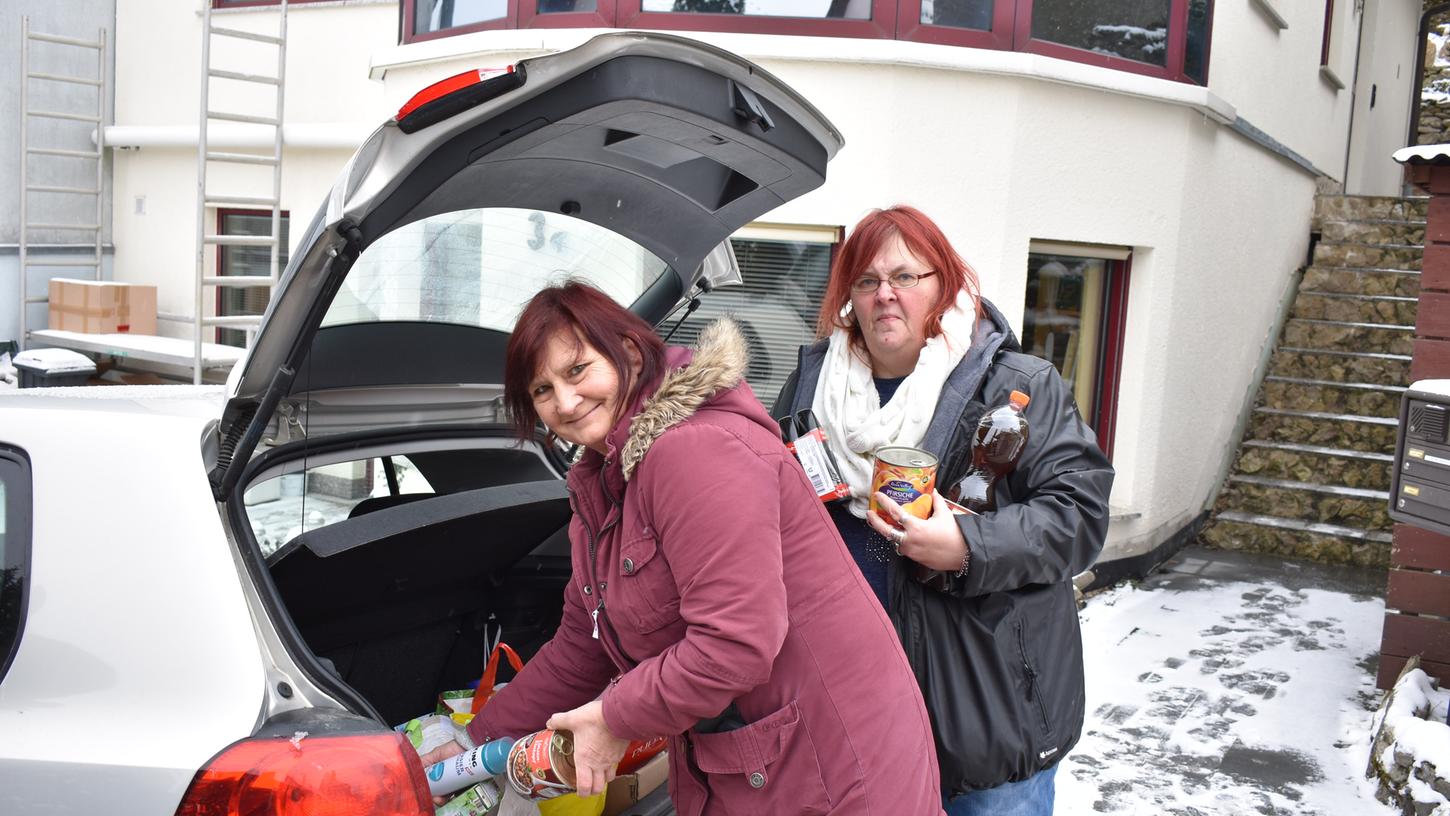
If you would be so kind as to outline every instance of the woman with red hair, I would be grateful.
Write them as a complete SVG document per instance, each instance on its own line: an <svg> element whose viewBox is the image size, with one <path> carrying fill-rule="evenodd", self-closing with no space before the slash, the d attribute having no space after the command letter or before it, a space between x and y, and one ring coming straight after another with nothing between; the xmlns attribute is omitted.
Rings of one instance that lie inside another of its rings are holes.
<svg viewBox="0 0 1450 816"><path fill-rule="evenodd" d="M1071 392L1050 363L1025 355L1003 316L980 293L976 277L934 222L915 208L899 206L870 213L854 228L833 266L819 321L820 342L802 349L800 366L787 382L772 413L780 417L811 408L823 428L852 496L829 510L852 556L896 627L933 719L943 803L950 816L1035 816L1052 813L1055 767L1080 736L1084 709L1082 650L1071 578L1094 562L1105 536L1113 470L1077 413ZM930 518L918 519L878 493L889 520L868 510L875 451L888 445L924 449L939 457L937 484L954 500L968 470L979 417L1006 403L1014 390L1027 394L1028 441L1011 475L998 481L986 512L957 515L934 493Z"/></svg>
<svg viewBox="0 0 1450 816"><path fill-rule="evenodd" d="M526 734L546 726L573 732L580 794L602 791L630 740L669 737L669 785L679 814L941 814L930 725L917 685L887 617L856 568L803 470L781 442L778 427L742 380L747 361L744 339L731 322L707 327L695 351L665 347L647 324L590 286L572 283L542 291L526 306L508 342L504 394L520 437L532 438L539 421L554 435L585 450L567 476L574 513L569 529L574 567L558 632L468 725L473 741Z"/></svg>

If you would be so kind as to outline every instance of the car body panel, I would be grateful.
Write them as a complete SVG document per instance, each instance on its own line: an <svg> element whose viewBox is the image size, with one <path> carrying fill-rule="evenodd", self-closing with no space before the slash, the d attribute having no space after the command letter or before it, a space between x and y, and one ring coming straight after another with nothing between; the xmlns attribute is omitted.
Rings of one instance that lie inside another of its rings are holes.
<svg viewBox="0 0 1450 816"><path fill-rule="evenodd" d="M0 441L24 450L31 461L34 516L30 568L30 598L18 651L0 686L0 813L38 813L36 803L52 802L60 812L98 808L113 814L172 813L193 776L218 751L256 729L264 698L264 664L229 544L208 488L201 450L202 434L220 413L223 392L218 388L140 386L25 390L0 397ZM106 801L74 802L67 798L83 778L85 791L107 791Z"/></svg>

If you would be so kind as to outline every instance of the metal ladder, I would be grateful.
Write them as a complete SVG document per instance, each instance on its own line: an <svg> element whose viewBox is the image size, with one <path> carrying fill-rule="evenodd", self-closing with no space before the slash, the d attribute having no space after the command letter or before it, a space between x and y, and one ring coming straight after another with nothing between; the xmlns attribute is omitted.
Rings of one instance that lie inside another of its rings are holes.
<svg viewBox="0 0 1450 816"><path fill-rule="evenodd" d="M28 312L31 305L50 302L48 296L31 295L29 291L30 267L90 267L92 280L101 280L102 253L104 119L107 99L107 32L101 27L96 41L32 32L28 17L21 16L22 34L20 106L19 290L19 344L25 349L29 337ZM31 47L33 43L45 43L74 49L93 50L98 58L96 78L31 71ZM53 84L91 86L98 90L95 114L31 109L30 85L32 80ZM32 222L29 198L32 193L94 197L95 203L95 223ZM94 151L30 146L29 135L31 122L43 119L79 122L94 128ZM30 162L32 157L94 163L95 183L93 188L31 183ZM30 258L31 231L91 233L91 258L56 258L37 262Z"/></svg>
<svg viewBox="0 0 1450 816"><path fill-rule="evenodd" d="M203 365L203 332L208 328L225 327L245 328L249 347L260 323L260 316L205 316L205 294L211 287L267 287L269 296L279 277L282 134L286 48L287 2L282 0L276 8L280 25L276 36L212 25L212 2L203 2L202 75L198 148L195 311L192 317L194 344L193 383L201 384ZM242 73L212 67L212 37L247 40L274 45L277 53L276 70L273 75ZM275 86L275 112L271 117L210 109L210 84L212 79ZM207 190L208 163L229 163L270 167L272 172L272 194L266 197L228 195ZM216 246L266 246L271 250L268 276L208 275L206 261L207 248ZM271 127L274 133L271 154L211 151L209 127L212 122L230 122ZM271 230L269 235L229 235L209 233L207 226L208 209L228 206L271 208Z"/></svg>

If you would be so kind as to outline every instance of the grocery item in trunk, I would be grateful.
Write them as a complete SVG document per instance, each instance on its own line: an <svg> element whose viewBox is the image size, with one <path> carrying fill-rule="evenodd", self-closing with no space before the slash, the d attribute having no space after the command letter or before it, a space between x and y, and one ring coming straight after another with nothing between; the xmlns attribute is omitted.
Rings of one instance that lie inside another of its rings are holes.
<svg viewBox="0 0 1450 816"><path fill-rule="evenodd" d="M478 713L492 696L505 686L506 682L496 682L500 657L506 657L515 674L523 670L523 662L517 652L505 643L500 642L492 649L479 682L475 688L444 691L439 694L436 714L455 714L455 720L460 720L466 723L465 717L470 718Z"/></svg>
<svg viewBox="0 0 1450 816"><path fill-rule="evenodd" d="M487 779L474 785L435 810L435 816L486 816L498 805L502 798L502 792L498 783L493 779Z"/></svg>
<svg viewBox="0 0 1450 816"><path fill-rule="evenodd" d="M494 740L425 768L431 794L438 796L448 795L492 776L504 775L512 788L526 798L537 800L554 798L574 790L575 782L572 735L568 732L544 729L515 741L507 738Z"/></svg>
<svg viewBox="0 0 1450 816"><path fill-rule="evenodd" d="M491 741L427 767L425 771L431 793L435 796L445 796L503 773L513 765L510 758L515 742L506 738Z"/></svg>
<svg viewBox="0 0 1450 816"><path fill-rule="evenodd" d="M445 714L430 714L415 718L395 727L396 731L403 733L420 755L424 755L450 742L463 742L460 738L466 723L460 723Z"/></svg>
<svg viewBox="0 0 1450 816"><path fill-rule="evenodd" d="M436 796L447 795L489 777L505 775L511 788L527 799L536 800L552 799L574 791L576 783L572 734L567 731L545 729L516 740L506 738L494 740L435 764L425 770L431 793ZM666 740L662 737L644 741L631 741L627 746L617 772L622 775L634 772L666 748Z"/></svg>

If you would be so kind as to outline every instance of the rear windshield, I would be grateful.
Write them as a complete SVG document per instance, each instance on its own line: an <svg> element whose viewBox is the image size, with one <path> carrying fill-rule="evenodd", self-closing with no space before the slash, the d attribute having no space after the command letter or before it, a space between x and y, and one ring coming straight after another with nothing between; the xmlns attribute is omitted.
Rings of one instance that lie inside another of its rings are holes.
<svg viewBox="0 0 1450 816"><path fill-rule="evenodd" d="M509 332L525 303L540 289L572 277L588 281L625 306L632 303L668 269L665 263L636 243L602 227L560 213L510 208L490 208L450 212L405 225L374 242L356 261L325 315L322 326L394 321L420 321L460 324Z"/></svg>

